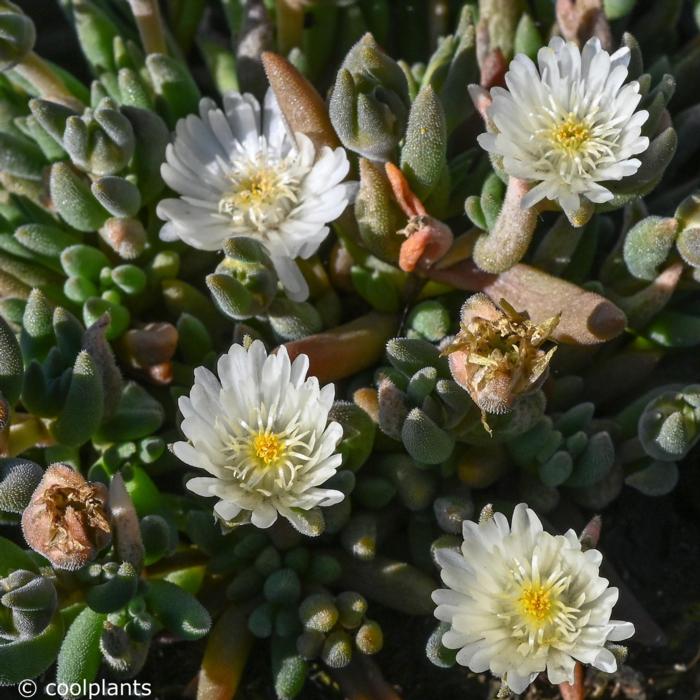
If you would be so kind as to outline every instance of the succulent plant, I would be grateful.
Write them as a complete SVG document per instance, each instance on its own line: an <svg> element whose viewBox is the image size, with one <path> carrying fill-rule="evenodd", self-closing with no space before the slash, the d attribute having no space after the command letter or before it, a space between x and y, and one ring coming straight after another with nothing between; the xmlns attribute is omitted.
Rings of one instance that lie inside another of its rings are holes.
<svg viewBox="0 0 700 700"><path fill-rule="evenodd" d="M582 692L581 658L616 669L628 626L615 623L562 671L522 664L514 670L490 648L473 656L456 608L471 616L483 599L470 598L482 549L511 533L513 551L550 538L525 500L557 529L585 512L612 510L624 488L651 498L695 486L700 417L698 384L700 244L696 79L700 53L692 40L680 45L681 3L589 2L314 0L175 2L85 0L61 3L77 58L62 67L35 53L35 22L19 5L0 1L0 525L0 686L51 672L60 684L140 678L152 651L168 640L204 641L197 697L233 698L249 681L248 658L261 653L270 674L251 692L305 698L307 680L335 683L347 697L395 697L373 657L391 639L416 647L443 670L459 663L501 678L501 698L543 672L565 692ZM560 630L548 615L555 604L571 629L586 626L569 584L594 562L601 521L594 517L578 540L571 531L551 541L585 563L567 578L557 568L546 591L526 560L493 564L500 621L513 618L508 638L532 646ZM434 616L440 621L428 639L405 638L390 620ZM597 582L593 599L613 594Z"/></svg>

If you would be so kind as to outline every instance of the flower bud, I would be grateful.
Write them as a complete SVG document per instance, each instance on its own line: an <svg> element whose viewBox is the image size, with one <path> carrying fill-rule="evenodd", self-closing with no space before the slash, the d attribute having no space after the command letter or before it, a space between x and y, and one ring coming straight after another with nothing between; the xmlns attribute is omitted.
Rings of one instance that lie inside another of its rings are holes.
<svg viewBox="0 0 700 700"><path fill-rule="evenodd" d="M331 95L329 109L332 124L345 147L371 160L389 160L394 153L405 131L410 103L405 75L397 63L383 52L370 34L366 34L348 53L338 73Z"/></svg>
<svg viewBox="0 0 700 700"><path fill-rule="evenodd" d="M41 481L32 495L31 500L22 517L22 527L25 539L30 547L48 559L58 569L77 570L94 559L102 548L108 545L111 539L110 514L107 489L103 484L87 482L80 474L64 464L54 464L47 469Z"/></svg>
<svg viewBox="0 0 700 700"><path fill-rule="evenodd" d="M468 392L476 404L486 413L505 413L510 411L518 398L536 391L546 379L549 363L556 348L545 351L541 349L559 320L557 316L536 325L530 321L527 313L518 313L503 300L499 309L486 295L479 293L469 298L462 307L460 331L444 352L448 357L453 378Z"/></svg>

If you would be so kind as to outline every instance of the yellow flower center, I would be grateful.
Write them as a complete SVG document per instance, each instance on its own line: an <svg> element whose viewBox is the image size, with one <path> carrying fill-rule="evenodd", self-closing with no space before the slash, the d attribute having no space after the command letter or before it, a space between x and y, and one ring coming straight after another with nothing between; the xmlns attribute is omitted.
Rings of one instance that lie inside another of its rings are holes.
<svg viewBox="0 0 700 700"><path fill-rule="evenodd" d="M570 152L577 152L582 150L587 143L591 136L591 131L587 125L572 114L570 114L565 120L552 129L551 135L551 139L554 146L562 150Z"/></svg>
<svg viewBox="0 0 700 700"><path fill-rule="evenodd" d="M253 438L252 447L255 457L268 466L272 463L277 461L284 452L284 443L277 435L268 433L259 433Z"/></svg>
<svg viewBox="0 0 700 700"><path fill-rule="evenodd" d="M245 207L258 206L274 202L279 196L279 186L277 174L273 169L264 169L253 173L239 183L236 191L232 192L228 199L234 206L241 207Z"/></svg>
<svg viewBox="0 0 700 700"><path fill-rule="evenodd" d="M228 175L230 186L219 202L219 211L230 216L235 227L251 228L256 229L262 233L271 228L275 228L288 214L298 201L300 178L292 163L286 160L278 161L261 154L254 158L241 160Z"/></svg>
<svg viewBox="0 0 700 700"><path fill-rule="evenodd" d="M550 619L552 615L553 604L551 592L551 589L546 589L541 585L532 583L523 587L518 602L520 612L531 624L539 626L547 623Z"/></svg>

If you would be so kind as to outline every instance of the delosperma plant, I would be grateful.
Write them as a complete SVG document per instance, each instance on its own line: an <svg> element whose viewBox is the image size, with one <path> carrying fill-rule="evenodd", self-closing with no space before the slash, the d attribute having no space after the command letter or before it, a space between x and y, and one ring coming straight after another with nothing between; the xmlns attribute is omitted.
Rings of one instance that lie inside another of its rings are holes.
<svg viewBox="0 0 700 700"><path fill-rule="evenodd" d="M625 489L651 499L668 494L695 464L700 433L700 380L692 358L700 343L700 200L696 40L680 43L681 2L620 0L457 1L321 0L60 0L75 60L60 66L35 51L45 28L29 7L0 1L0 524L0 687L35 678L54 680L74 698L96 679L139 679L153 649L165 640L189 641L202 666L191 689L200 699L246 697L248 659L263 656L265 697L305 698L311 684L330 697L400 699L376 655L395 638L450 675L459 666L497 678L498 697L525 692L532 682L560 686L564 698L584 698L584 668L616 672L639 621L610 618L621 591L601 574L600 522ZM411 615L426 621L421 633L401 623Z"/></svg>

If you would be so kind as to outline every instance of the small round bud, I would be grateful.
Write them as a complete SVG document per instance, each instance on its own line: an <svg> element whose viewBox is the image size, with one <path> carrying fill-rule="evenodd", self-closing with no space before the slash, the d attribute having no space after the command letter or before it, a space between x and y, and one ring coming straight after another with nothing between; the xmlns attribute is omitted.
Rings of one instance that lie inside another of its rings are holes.
<svg viewBox="0 0 700 700"><path fill-rule="evenodd" d="M299 616L306 629L314 630L325 633L330 632L335 626L339 618L339 612L331 596L323 593L309 595L301 604L299 608Z"/></svg>
<svg viewBox="0 0 700 700"><path fill-rule="evenodd" d="M379 624L375 621L367 620L358 630L355 637L355 643L359 650L364 654L371 655L380 651L383 646L383 633Z"/></svg>
<svg viewBox="0 0 700 700"><path fill-rule="evenodd" d="M348 629L356 629L362 622L368 606L365 598L361 595L353 591L346 591L339 594L336 598L336 604L338 608L340 616L340 622L342 626Z"/></svg>
<svg viewBox="0 0 700 700"><path fill-rule="evenodd" d="M324 663L331 668L342 668L348 665L351 661L353 648L351 640L347 632L341 629L336 629L327 636L321 652L321 658Z"/></svg>

